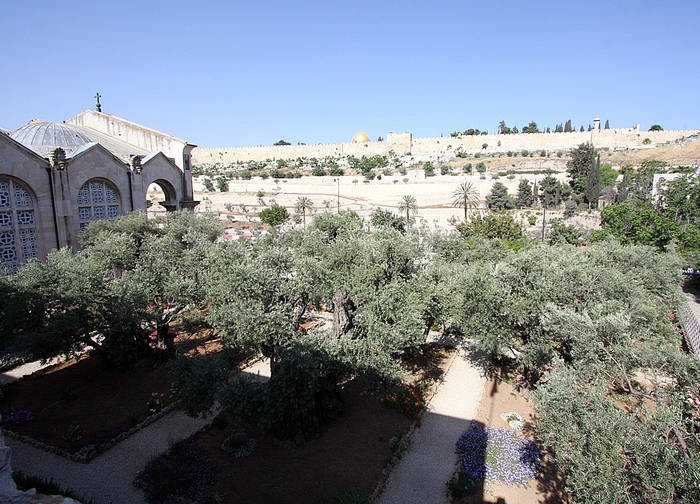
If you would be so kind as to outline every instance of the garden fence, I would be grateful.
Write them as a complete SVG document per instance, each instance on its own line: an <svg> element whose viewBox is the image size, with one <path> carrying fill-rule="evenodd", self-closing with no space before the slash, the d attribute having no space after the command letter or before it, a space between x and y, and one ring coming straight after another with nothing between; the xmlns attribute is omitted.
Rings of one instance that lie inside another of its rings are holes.
<svg viewBox="0 0 700 504"><path fill-rule="evenodd" d="M681 310L681 321L683 326L685 339L688 346L692 353L697 356L700 356L700 324L697 319L690 306L690 302L687 302Z"/></svg>

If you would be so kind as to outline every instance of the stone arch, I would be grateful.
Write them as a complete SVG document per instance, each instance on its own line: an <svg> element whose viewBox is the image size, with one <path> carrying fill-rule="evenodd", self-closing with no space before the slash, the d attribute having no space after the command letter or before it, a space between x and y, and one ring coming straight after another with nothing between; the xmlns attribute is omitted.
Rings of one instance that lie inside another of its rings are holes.
<svg viewBox="0 0 700 504"><path fill-rule="evenodd" d="M121 196L116 186L109 180L102 178L91 178L83 184L78 192L77 202L78 212L78 221L80 231L84 231L91 221L106 219L110 220L115 218L122 214L122 205Z"/></svg>
<svg viewBox="0 0 700 504"><path fill-rule="evenodd" d="M165 201L159 203L169 212L174 211L178 209L178 193L172 183L164 179L156 179L150 183L146 189L147 193L149 187L154 184L158 186L162 191L165 197ZM151 206L151 202L147 201L147 206Z"/></svg>
<svg viewBox="0 0 700 504"><path fill-rule="evenodd" d="M33 258L39 257L40 241L37 199L33 192L26 183L13 177L2 175L0 179L0 273L14 273L25 262Z"/></svg>

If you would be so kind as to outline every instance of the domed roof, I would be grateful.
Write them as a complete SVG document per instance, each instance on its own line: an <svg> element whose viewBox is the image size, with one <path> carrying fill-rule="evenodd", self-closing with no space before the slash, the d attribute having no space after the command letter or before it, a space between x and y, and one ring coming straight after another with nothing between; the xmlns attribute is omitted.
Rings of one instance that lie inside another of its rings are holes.
<svg viewBox="0 0 700 504"><path fill-rule="evenodd" d="M352 143L365 143L370 142L370 139L368 135L362 131L360 131L355 134L352 138Z"/></svg>
<svg viewBox="0 0 700 504"><path fill-rule="evenodd" d="M89 138L75 126L59 122L51 122L39 120L33 120L9 134L13 139L43 156L48 155L50 151L57 147L63 148L68 156L84 145L94 142Z"/></svg>

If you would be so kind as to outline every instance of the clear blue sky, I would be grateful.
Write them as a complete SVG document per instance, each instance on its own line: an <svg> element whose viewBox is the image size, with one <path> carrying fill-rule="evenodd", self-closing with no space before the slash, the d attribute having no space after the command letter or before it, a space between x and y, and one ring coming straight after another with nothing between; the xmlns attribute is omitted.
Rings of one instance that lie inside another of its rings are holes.
<svg viewBox="0 0 700 504"><path fill-rule="evenodd" d="M94 105L94 92L103 94L103 111L179 136L202 146L270 144L279 139L308 143L348 141L357 130L365 130L373 139L390 131L410 131L416 136L437 136L472 127L494 131L500 119L519 128L533 119L543 128L571 118L575 126L590 124L596 113L614 127L662 125L665 129L700 128L700 0L673 1L477 2L359 1L198 1L4 1L0 18L0 127L14 129L34 117L60 121Z"/></svg>

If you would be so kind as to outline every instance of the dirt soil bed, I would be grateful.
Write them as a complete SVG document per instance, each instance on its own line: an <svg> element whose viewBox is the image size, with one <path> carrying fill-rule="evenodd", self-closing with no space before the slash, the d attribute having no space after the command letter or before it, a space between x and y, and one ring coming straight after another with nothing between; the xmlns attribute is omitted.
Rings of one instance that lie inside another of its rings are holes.
<svg viewBox="0 0 700 504"><path fill-rule="evenodd" d="M383 469L391 459L398 440L408 432L414 420L387 406L381 395L367 392L367 384L357 379L345 384L340 393L345 405L341 416L325 425L319 438L299 446L278 440L254 427L246 428L248 435L256 439L257 447L251 456L238 459L232 457L221 449L222 442L234 428L233 422L228 421L225 426L216 421L214 426L194 437L197 447L214 462L215 476L207 493L220 497L220 502L271 503L277 504L306 502L331 503L342 496L350 494L369 496L379 482ZM420 351L405 358L404 362L411 374L411 382L425 378L438 379L448 361L448 353L428 344Z"/></svg>
<svg viewBox="0 0 700 504"><path fill-rule="evenodd" d="M31 410L34 420L11 429L17 433L29 436L44 443L72 452L91 444L98 445L111 439L141 422L148 416L148 403L154 393L162 394L164 407L170 404L171 371L167 364L154 365L148 361L142 361L132 368L124 371L110 370L99 356L89 356L78 361L74 360L48 368L4 387L3 412L10 410Z"/></svg>

